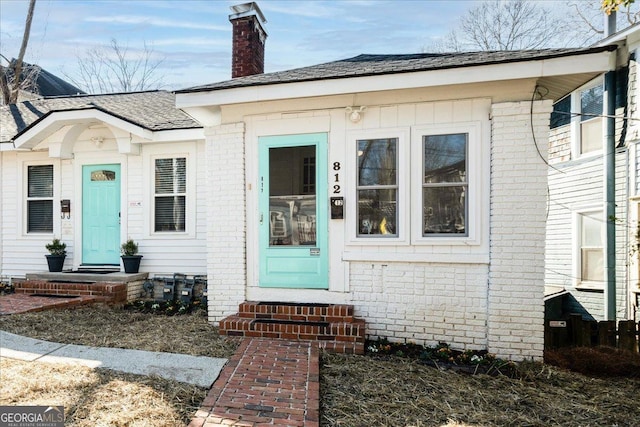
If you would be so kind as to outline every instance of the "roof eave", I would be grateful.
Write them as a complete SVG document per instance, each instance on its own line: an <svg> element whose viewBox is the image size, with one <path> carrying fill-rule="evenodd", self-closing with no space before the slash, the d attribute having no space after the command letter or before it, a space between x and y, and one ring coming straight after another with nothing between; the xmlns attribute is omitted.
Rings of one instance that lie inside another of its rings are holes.
<svg viewBox="0 0 640 427"><path fill-rule="evenodd" d="M611 49L597 49L591 52L574 55L567 55L522 61L486 64L453 68L389 74L325 79L321 79L322 84L318 84L318 80L286 83L279 83L195 92L176 92L176 107L184 109L196 107L216 106L297 98L338 95L359 92L366 92L466 84L533 78L539 78L580 73L600 73L608 71L611 66Z"/></svg>
<svg viewBox="0 0 640 427"><path fill-rule="evenodd" d="M58 111L51 111L46 114L16 135L13 140L16 149L31 149L66 125L93 122L101 122L106 123L147 139L151 139L153 135L153 131L134 124L121 118L97 108L85 108L81 109Z"/></svg>

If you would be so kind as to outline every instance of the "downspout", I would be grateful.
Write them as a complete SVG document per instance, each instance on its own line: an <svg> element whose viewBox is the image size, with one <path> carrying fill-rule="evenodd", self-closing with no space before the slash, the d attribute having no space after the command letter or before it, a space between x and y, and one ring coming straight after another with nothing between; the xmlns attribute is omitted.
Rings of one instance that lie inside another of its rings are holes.
<svg viewBox="0 0 640 427"><path fill-rule="evenodd" d="M617 54L613 52L611 69L605 74L604 87L605 140L604 145L605 195L606 222L605 239L605 267L604 314L605 320L616 320L616 270L615 266L616 258L616 236L615 223L616 219L615 184L615 109ZM613 12L605 18L605 37L609 37L616 32L616 14Z"/></svg>

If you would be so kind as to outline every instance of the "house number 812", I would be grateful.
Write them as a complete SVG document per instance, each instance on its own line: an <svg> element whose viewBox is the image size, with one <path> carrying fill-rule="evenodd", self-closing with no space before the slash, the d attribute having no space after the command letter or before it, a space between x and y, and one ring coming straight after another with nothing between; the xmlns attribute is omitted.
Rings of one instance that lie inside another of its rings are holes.
<svg viewBox="0 0 640 427"><path fill-rule="evenodd" d="M334 177L333 194L340 194L341 192L340 179L340 175L339 171L341 170L341 166L340 162L334 162L333 165L333 169L336 173L335 172Z"/></svg>

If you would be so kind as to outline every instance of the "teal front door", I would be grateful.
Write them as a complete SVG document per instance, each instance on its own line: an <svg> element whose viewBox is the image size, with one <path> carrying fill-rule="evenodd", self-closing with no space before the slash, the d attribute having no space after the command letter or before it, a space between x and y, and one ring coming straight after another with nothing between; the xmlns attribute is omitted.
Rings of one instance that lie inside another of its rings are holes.
<svg viewBox="0 0 640 427"><path fill-rule="evenodd" d="M259 227L260 251L259 286L264 287L328 289L328 213L327 190L327 134L303 134L301 135L259 137Z"/></svg>
<svg viewBox="0 0 640 427"><path fill-rule="evenodd" d="M120 265L119 251L120 233L120 164L107 164L105 165L89 165L83 166L82 191L82 264Z"/></svg>

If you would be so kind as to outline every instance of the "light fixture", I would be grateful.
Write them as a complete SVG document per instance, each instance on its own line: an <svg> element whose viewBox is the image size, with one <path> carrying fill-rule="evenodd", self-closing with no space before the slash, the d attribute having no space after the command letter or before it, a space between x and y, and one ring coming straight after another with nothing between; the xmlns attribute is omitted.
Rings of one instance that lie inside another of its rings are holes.
<svg viewBox="0 0 640 427"><path fill-rule="evenodd" d="M349 118L351 122L356 123L360 121L361 119L361 113L367 108L366 106L354 107L349 106L345 108L347 109L346 110L349 114Z"/></svg>
<svg viewBox="0 0 640 427"><path fill-rule="evenodd" d="M91 140L95 145L98 148L100 148L102 144L104 139L102 136L97 136L99 137L92 137Z"/></svg>

